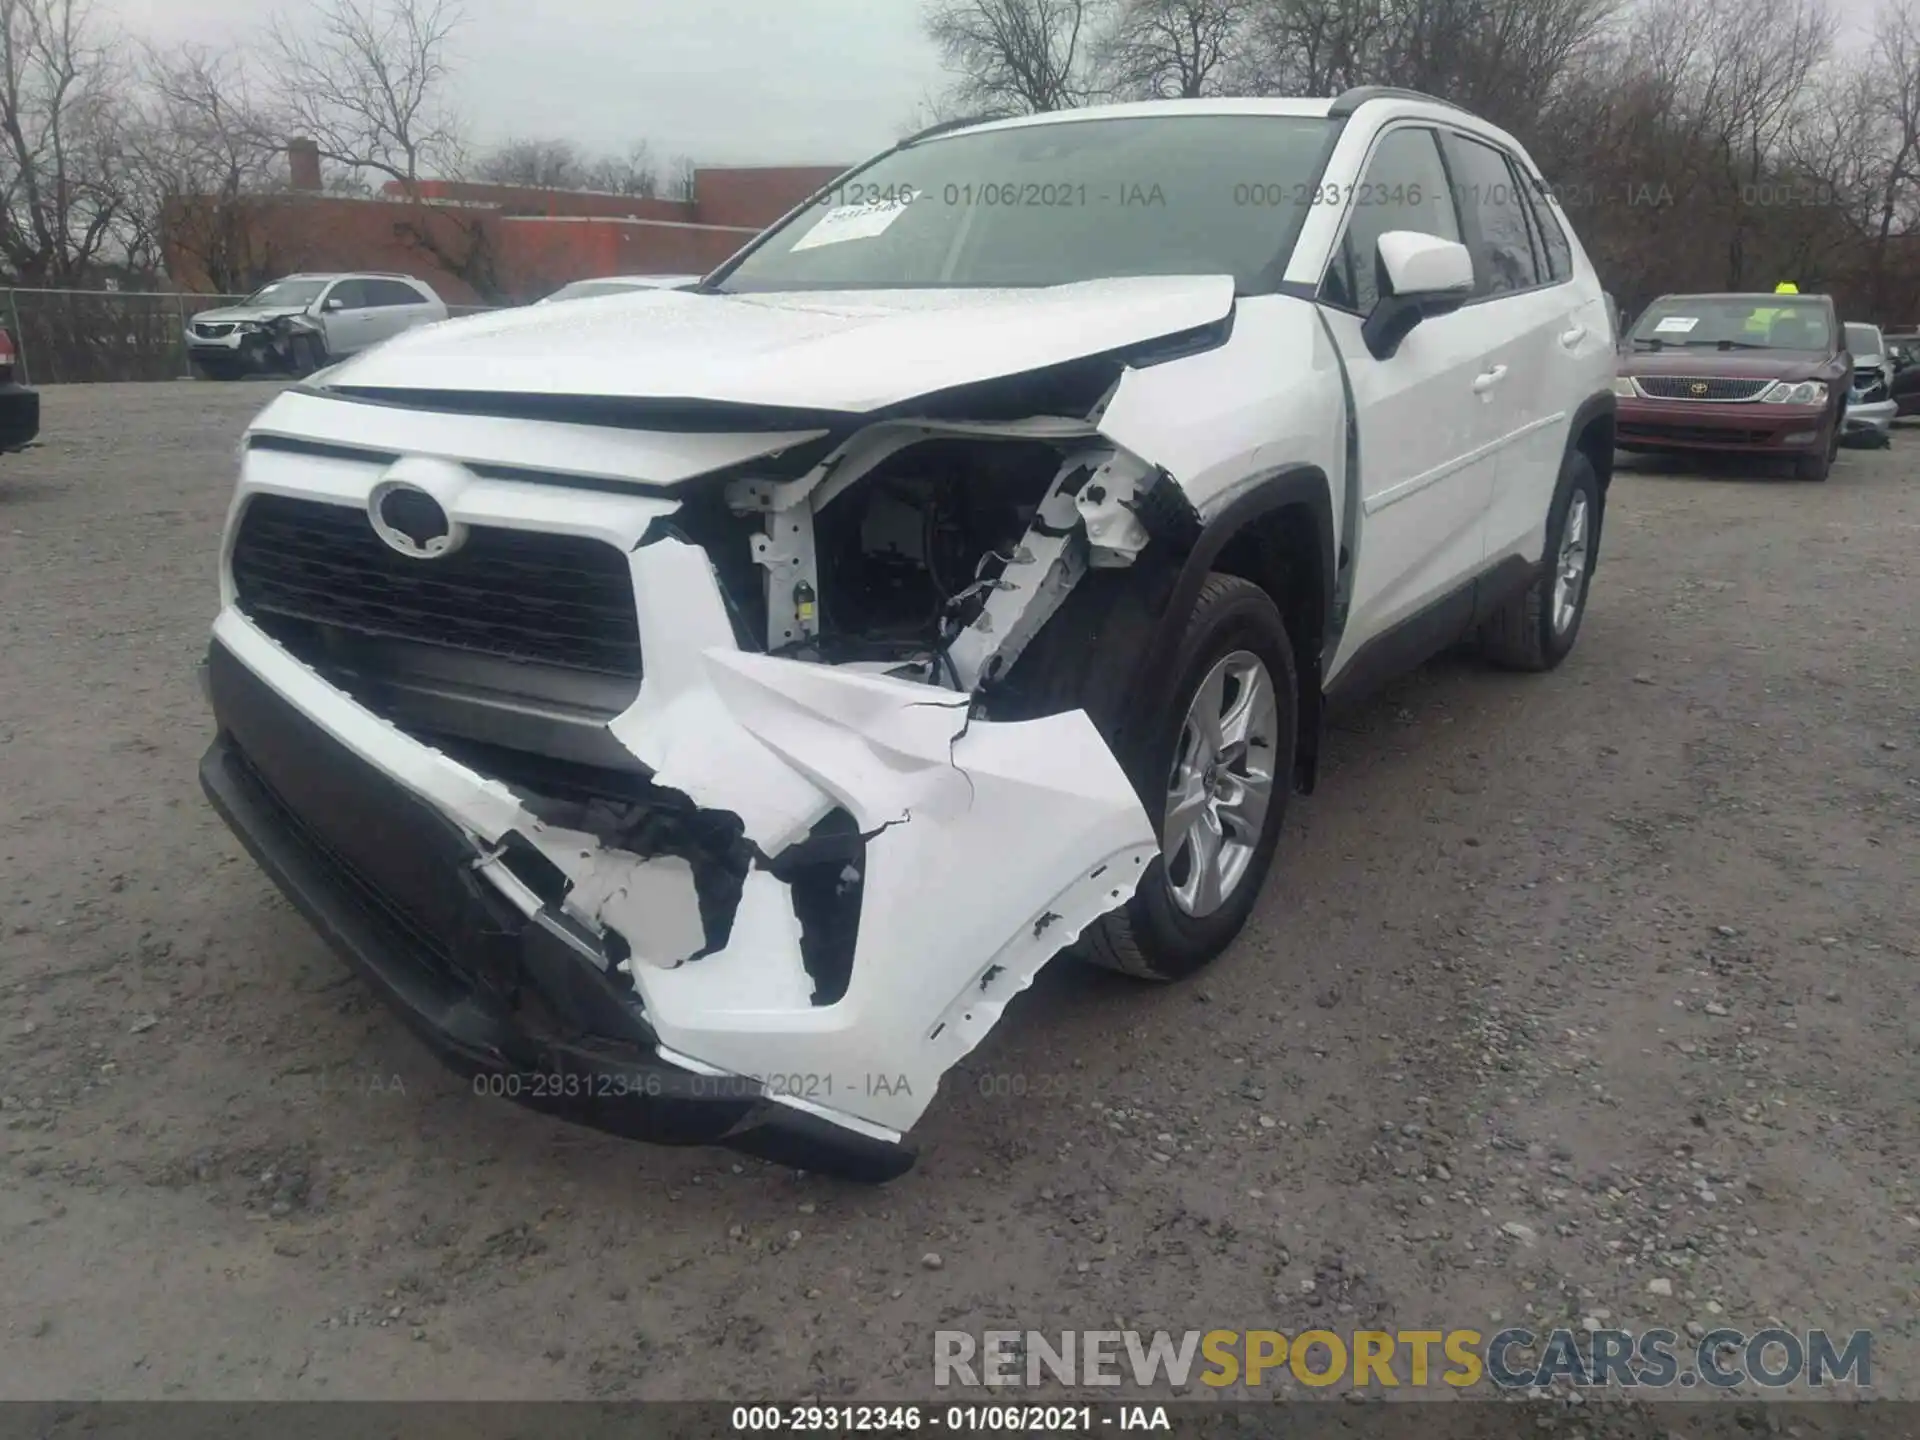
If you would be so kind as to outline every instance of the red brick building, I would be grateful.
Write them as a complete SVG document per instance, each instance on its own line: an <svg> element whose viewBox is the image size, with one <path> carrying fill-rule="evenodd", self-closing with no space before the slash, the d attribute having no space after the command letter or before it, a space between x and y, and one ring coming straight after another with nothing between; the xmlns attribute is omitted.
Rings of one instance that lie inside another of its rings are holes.
<svg viewBox="0 0 1920 1440"><path fill-rule="evenodd" d="M240 282L221 277L241 270L256 281L296 271L381 270L414 274L455 304L532 299L572 280L617 274L700 273L727 258L758 232L842 171L839 166L701 167L695 171L691 201L442 181L420 182L411 195L396 181L372 199L322 194L317 153L297 140L289 148L291 189L224 203L211 197L176 207L168 227L168 271L183 290L212 291Z"/></svg>

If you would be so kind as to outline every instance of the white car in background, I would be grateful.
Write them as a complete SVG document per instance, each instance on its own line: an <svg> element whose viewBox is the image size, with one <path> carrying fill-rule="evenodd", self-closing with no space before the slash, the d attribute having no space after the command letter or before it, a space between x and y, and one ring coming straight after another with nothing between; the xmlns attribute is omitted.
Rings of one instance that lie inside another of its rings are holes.
<svg viewBox="0 0 1920 1440"><path fill-rule="evenodd" d="M679 275L613 276L579 280L566 285L540 300L539 304L656 289L683 289L699 283L700 275Z"/></svg>
<svg viewBox="0 0 1920 1440"><path fill-rule="evenodd" d="M195 373L207 378L230 379L251 373L309 374L413 328L449 318L447 304L424 282L401 273L295 274L269 284L238 305L197 313L187 325L186 344Z"/></svg>
<svg viewBox="0 0 1920 1440"><path fill-rule="evenodd" d="M1844 441L1876 447L1890 447L1892 426L1899 407L1892 394L1894 367L1889 347L1877 326L1861 323L1844 324L1846 346L1854 365L1852 387L1844 410L1842 435Z"/></svg>

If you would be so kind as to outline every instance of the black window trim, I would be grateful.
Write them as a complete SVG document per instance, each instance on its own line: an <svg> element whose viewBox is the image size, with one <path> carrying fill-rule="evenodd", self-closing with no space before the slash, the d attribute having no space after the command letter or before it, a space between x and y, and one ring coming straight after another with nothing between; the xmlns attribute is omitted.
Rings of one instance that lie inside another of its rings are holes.
<svg viewBox="0 0 1920 1440"><path fill-rule="evenodd" d="M1541 177L1532 174L1516 155L1509 153L1508 160L1528 192L1527 205L1539 227L1544 252L1546 236L1546 224L1551 223L1559 234L1566 257L1567 273L1562 277L1552 278L1551 255L1546 266L1550 284L1571 282L1575 272L1573 240L1571 232L1554 211L1554 205L1549 188Z"/></svg>
<svg viewBox="0 0 1920 1440"><path fill-rule="evenodd" d="M1448 202L1452 204L1461 243L1467 243L1468 234L1461 208L1453 199L1456 190L1451 163L1442 136L1440 122L1424 117L1405 116L1392 118L1375 132L1356 172L1358 186L1367 183L1369 169L1383 141L1394 132L1407 129L1425 130L1433 141L1447 185ZM1327 276L1341 255L1354 214L1350 204L1343 216L1313 292L1314 303L1334 312L1365 319L1366 313L1332 301L1325 296Z"/></svg>
<svg viewBox="0 0 1920 1440"><path fill-rule="evenodd" d="M1569 274L1565 279L1553 280L1548 268L1546 280L1527 287L1482 293L1478 291L1478 276L1486 242L1480 227L1477 207L1455 207L1462 212L1463 235L1472 234L1468 244L1475 257L1476 273L1476 292L1461 308L1468 308L1492 301L1513 298L1572 283L1575 268L1572 263L1571 239L1569 235ZM1529 187L1540 188L1543 183L1504 145L1488 137L1458 126L1449 126L1441 132L1443 154L1448 154L1462 142L1471 142L1492 150L1506 162L1510 171L1525 179ZM1530 207L1523 196L1519 201L1524 214Z"/></svg>

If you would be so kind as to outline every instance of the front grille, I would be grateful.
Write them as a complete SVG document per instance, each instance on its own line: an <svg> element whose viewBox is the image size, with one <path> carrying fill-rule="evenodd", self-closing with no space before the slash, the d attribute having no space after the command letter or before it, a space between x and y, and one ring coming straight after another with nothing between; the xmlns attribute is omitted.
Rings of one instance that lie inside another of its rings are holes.
<svg viewBox="0 0 1920 1440"><path fill-rule="evenodd" d="M642 673L637 618L627 558L611 545L583 537L475 526L461 549L431 561L404 556L385 545L361 508L259 494L247 502L233 546L232 570L238 606L279 634L275 619L338 629L354 635L412 641L492 656L637 678Z"/></svg>
<svg viewBox="0 0 1920 1440"><path fill-rule="evenodd" d="M226 337L232 333L234 325L230 323L209 323L205 324L195 324L193 328L196 335L202 338L214 339Z"/></svg>
<svg viewBox="0 0 1920 1440"><path fill-rule="evenodd" d="M1641 376L1635 381L1643 393L1652 398L1713 402L1733 402L1753 400L1773 382L1766 380L1672 376Z"/></svg>

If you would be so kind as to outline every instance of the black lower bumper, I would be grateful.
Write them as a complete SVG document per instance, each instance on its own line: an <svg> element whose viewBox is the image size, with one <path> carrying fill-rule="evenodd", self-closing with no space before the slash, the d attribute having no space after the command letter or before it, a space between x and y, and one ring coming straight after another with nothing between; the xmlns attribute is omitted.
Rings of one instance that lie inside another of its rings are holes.
<svg viewBox="0 0 1920 1440"><path fill-rule="evenodd" d="M215 808L274 882L392 1009L456 1072L475 1077L475 1089L611 1133L666 1144L716 1144L786 1165L873 1183L895 1178L914 1163L910 1148L864 1136L773 1100L751 1079L699 1075L662 1060L638 1000L590 935L552 904L530 920L474 868L483 853L459 828L343 747L215 641L207 660L207 690L220 728L200 767L202 786Z"/></svg>

